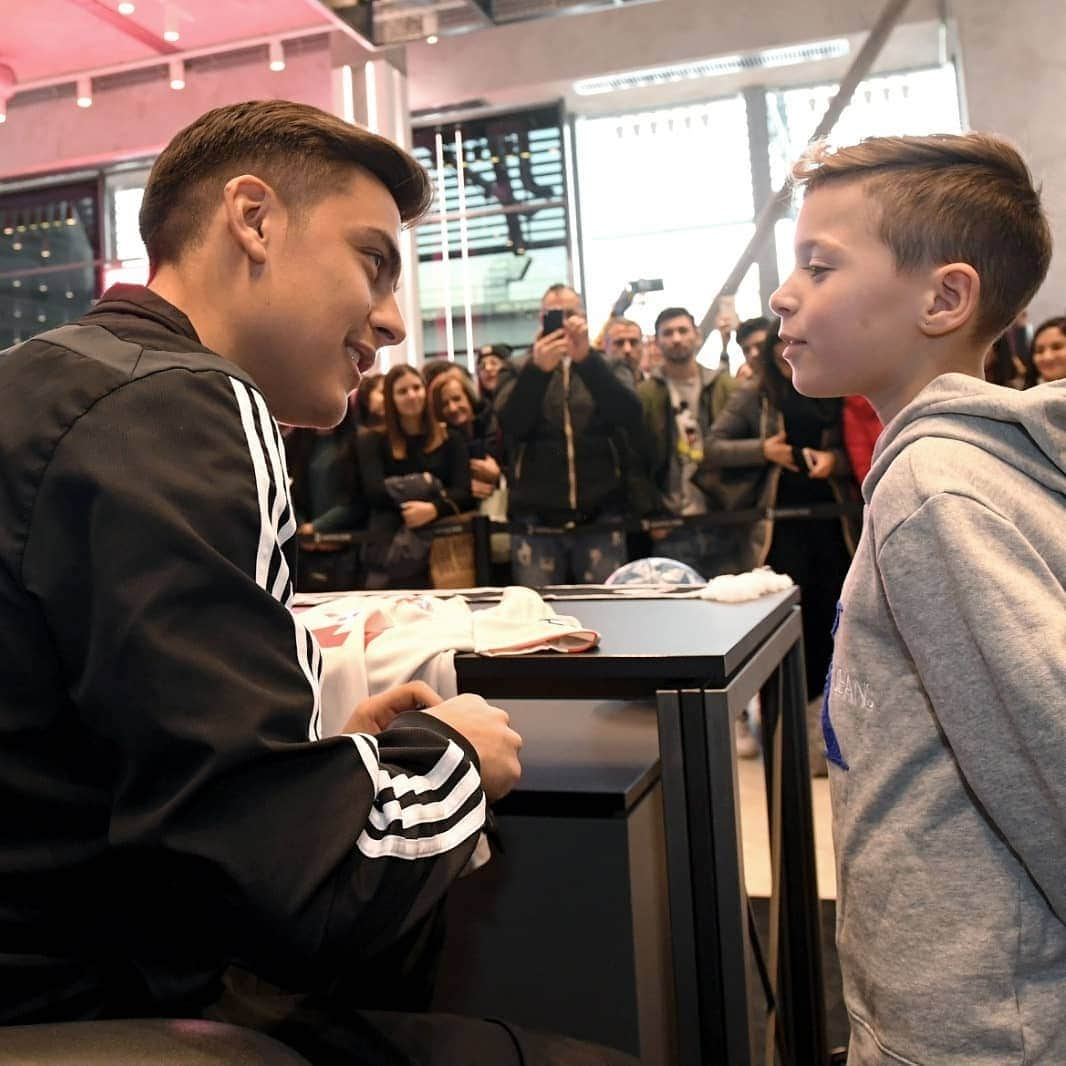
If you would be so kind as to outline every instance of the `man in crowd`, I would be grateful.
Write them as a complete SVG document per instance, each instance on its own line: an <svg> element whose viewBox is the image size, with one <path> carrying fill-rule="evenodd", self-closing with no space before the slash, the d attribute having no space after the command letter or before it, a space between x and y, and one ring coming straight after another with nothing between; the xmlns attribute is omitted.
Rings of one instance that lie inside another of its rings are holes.
<svg viewBox="0 0 1066 1066"><path fill-rule="evenodd" d="M644 356L644 341L641 327L635 321L619 316L610 318L604 331L604 350L609 363L623 381L635 385L644 379L644 373L640 367Z"/></svg>
<svg viewBox="0 0 1066 1066"><path fill-rule="evenodd" d="M736 339L745 357L745 362L738 368L735 376L740 381L750 378L755 372L755 362L770 330L771 324L770 320L764 317L757 317L743 321L736 329Z"/></svg>
<svg viewBox="0 0 1066 1066"><path fill-rule="evenodd" d="M726 369L701 367L695 359L703 341L690 312L680 306L664 309L655 320L655 335L664 363L637 387L643 411L645 469L656 495L660 511L677 518L707 514L707 499L691 478L703 457L703 440L736 384ZM713 527L695 528L683 526L674 530L653 532L657 552L690 565L708 579L723 571L731 560L728 535Z"/></svg>
<svg viewBox="0 0 1066 1066"><path fill-rule="evenodd" d="M640 433L640 405L632 386L618 379L601 352L590 347L585 309L577 292L568 285L555 284L546 291L541 302L541 330L516 377L501 388L495 408L510 449L510 518L525 525L525 531L512 532L512 574L514 582L535 587L572 582L599 583L626 560L625 539L622 523L627 503L626 478L630 442Z"/></svg>

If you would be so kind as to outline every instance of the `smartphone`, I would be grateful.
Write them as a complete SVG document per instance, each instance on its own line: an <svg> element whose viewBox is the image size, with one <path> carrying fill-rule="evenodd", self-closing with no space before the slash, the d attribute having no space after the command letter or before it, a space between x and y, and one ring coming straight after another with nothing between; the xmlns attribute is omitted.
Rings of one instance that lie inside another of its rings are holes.
<svg viewBox="0 0 1066 1066"><path fill-rule="evenodd" d="M565 320L565 312L561 309L553 309L544 312L542 319L543 335L546 336L562 328Z"/></svg>
<svg viewBox="0 0 1066 1066"><path fill-rule="evenodd" d="M468 443L468 454L470 459L475 459L482 460L486 458L486 449L484 441L480 440L473 440Z"/></svg>

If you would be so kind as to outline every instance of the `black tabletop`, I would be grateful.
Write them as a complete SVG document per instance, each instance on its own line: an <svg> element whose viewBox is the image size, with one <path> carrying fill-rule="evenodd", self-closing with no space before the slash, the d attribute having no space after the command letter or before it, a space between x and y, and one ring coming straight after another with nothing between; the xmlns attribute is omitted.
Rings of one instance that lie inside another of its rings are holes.
<svg viewBox="0 0 1066 1066"><path fill-rule="evenodd" d="M497 813L572 816L609 816L626 812L643 796L659 777L659 752L655 701L651 700L502 700L495 701L511 715L511 725L523 736L522 776L515 790L496 805Z"/></svg>
<svg viewBox="0 0 1066 1066"><path fill-rule="evenodd" d="M577 617L581 623L602 633L598 649L582 654L539 653L534 655L477 656L471 653L455 655L459 690L479 692L487 697L592 697L651 698L658 688L689 683L720 688L785 619L800 596L795 588L736 605L691 599L629 599L619 598L554 602L556 612Z"/></svg>

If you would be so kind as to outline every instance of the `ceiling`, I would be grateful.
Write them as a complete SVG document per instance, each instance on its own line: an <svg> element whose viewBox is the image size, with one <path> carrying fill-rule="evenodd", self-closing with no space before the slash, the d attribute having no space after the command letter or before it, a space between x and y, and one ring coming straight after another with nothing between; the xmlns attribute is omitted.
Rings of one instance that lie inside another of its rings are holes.
<svg viewBox="0 0 1066 1066"><path fill-rule="evenodd" d="M326 31L338 23L329 11L314 0L133 0L135 11L130 17L117 13L118 0L0 0L0 63L13 69L17 87L43 82L80 72L148 61L183 52L218 48L247 39L314 30ZM176 43L163 39L169 17L180 36Z"/></svg>

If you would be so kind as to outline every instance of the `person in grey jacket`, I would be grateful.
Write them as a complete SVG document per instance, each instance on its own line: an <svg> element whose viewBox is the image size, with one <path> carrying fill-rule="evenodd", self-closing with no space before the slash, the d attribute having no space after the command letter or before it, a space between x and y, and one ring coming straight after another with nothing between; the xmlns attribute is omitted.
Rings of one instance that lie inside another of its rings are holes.
<svg viewBox="0 0 1066 1066"><path fill-rule="evenodd" d="M865 394L885 425L863 484L866 506L861 541L843 589L822 720L828 756L837 867L837 942L851 1032L848 1066L925 1063L947 1066L1061 1066L1066 1058L1066 559L1066 381L1018 392L981 381L985 351L1035 294L1051 262L1051 233L1027 167L1014 147L988 134L874 139L830 153L815 146L792 172L808 187L795 232L797 267L773 297L796 388L810 396Z"/></svg>

